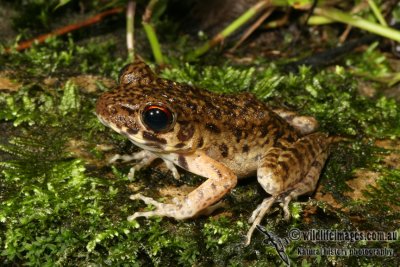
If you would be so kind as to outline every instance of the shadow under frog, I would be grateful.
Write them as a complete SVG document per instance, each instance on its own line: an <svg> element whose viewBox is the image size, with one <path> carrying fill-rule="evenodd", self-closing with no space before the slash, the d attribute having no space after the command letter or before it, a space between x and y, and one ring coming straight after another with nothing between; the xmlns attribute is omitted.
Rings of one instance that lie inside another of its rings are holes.
<svg viewBox="0 0 400 267"><path fill-rule="evenodd" d="M258 181L265 191L270 194L253 212L249 220L252 225L247 233L246 244L250 243L253 231L275 202L281 202L286 220L290 215L288 207L290 201L300 195L313 192L328 154L330 139L326 133L314 132L318 125L315 119L284 110L272 110L264 103L258 100L251 93L245 93L233 95L219 94L157 77L145 63L137 61L122 68L118 87L101 95L96 104L96 113L102 123L125 136L144 151L132 155L116 156L112 160L141 160L129 172L131 178L135 171L149 164L157 158L162 158L175 177L180 178L175 165L195 174L205 177L207 180L183 198L173 200L172 204L161 203L140 194L132 195L131 200L139 199L156 207L153 211L136 212L127 219L133 220L139 217L166 216L181 219L191 218L200 214L209 214L217 207L216 203L236 186L238 179L251 176L257 176Z"/></svg>

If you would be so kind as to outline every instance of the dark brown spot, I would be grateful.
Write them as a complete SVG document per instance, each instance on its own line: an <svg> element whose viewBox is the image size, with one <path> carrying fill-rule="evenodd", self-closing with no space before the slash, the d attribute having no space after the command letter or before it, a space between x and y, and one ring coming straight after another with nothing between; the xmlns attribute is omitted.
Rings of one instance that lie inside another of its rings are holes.
<svg viewBox="0 0 400 267"><path fill-rule="evenodd" d="M292 155L293 153L293 155L301 167L302 166L304 165L304 159L305 161L304 155L301 154L298 149L294 148L293 148L289 150Z"/></svg>
<svg viewBox="0 0 400 267"><path fill-rule="evenodd" d="M190 139L193 136L194 132L194 127L190 124L183 123L185 124L183 124L180 122L179 121L180 127L178 134L177 133L178 140L182 141L186 141Z"/></svg>
<svg viewBox="0 0 400 267"><path fill-rule="evenodd" d="M276 166L274 163L270 162L266 162L261 166L264 168L270 169L274 169Z"/></svg>
<svg viewBox="0 0 400 267"><path fill-rule="evenodd" d="M282 176L286 176L287 175L289 171L289 167L287 163L284 161L280 161L279 164L281 167L285 172L286 173Z"/></svg>
<svg viewBox="0 0 400 267"><path fill-rule="evenodd" d="M204 140L201 136L198 141L197 147L200 148L202 147L204 143Z"/></svg>
<svg viewBox="0 0 400 267"><path fill-rule="evenodd" d="M206 126L206 130L210 131L210 132L218 134L222 132L221 131L215 124L210 123L206 123L205 128Z"/></svg>
<svg viewBox="0 0 400 267"><path fill-rule="evenodd" d="M286 139L287 139L287 141L292 143L295 142L296 139L295 138L293 135L294 134L289 134Z"/></svg>
<svg viewBox="0 0 400 267"><path fill-rule="evenodd" d="M185 169L188 169L188 164L185 157L183 155L179 155L178 160L178 162L179 166Z"/></svg>
<svg viewBox="0 0 400 267"><path fill-rule="evenodd" d="M311 155L312 158L314 159L316 155L315 150L314 152L314 147L312 145L309 141L306 142L307 150Z"/></svg>
<svg viewBox="0 0 400 267"><path fill-rule="evenodd" d="M218 120L222 119L221 118L221 114L220 110L214 110L214 114L213 112L214 116L214 118Z"/></svg>
<svg viewBox="0 0 400 267"><path fill-rule="evenodd" d="M213 182L211 185L212 190L215 191L217 188L215 184Z"/></svg>
<svg viewBox="0 0 400 267"><path fill-rule="evenodd" d="M128 128L127 131L129 135L134 135L138 133L138 129L136 128Z"/></svg>
<svg viewBox="0 0 400 267"><path fill-rule="evenodd" d="M145 131L144 133L143 131L143 135L142 133L144 139L151 141L157 142L162 144L166 144L167 143L165 139L157 137L157 136L150 132Z"/></svg>
<svg viewBox="0 0 400 267"><path fill-rule="evenodd" d="M209 112L213 112L217 109L216 108L213 104L212 102L208 101L208 99L205 99L205 103L204 104Z"/></svg>
<svg viewBox="0 0 400 267"><path fill-rule="evenodd" d="M125 106L120 106L121 109L125 111L130 115L128 116L133 116L135 112L136 111L132 109Z"/></svg>
<svg viewBox="0 0 400 267"><path fill-rule="evenodd" d="M274 144L280 143L282 142L279 142L281 138L284 133L285 132L280 129L276 129L278 130L274 133Z"/></svg>
<svg viewBox="0 0 400 267"><path fill-rule="evenodd" d="M233 133L236 138L236 142L239 142L241 140L242 136L242 131L238 129L234 129L233 132Z"/></svg>
<svg viewBox="0 0 400 267"><path fill-rule="evenodd" d="M179 143L175 145L175 148L181 148L185 146L185 143Z"/></svg>
<svg viewBox="0 0 400 267"><path fill-rule="evenodd" d="M294 190L288 190L286 191L281 193L279 196L277 201L282 202L283 202L283 200Z"/></svg>
<svg viewBox="0 0 400 267"><path fill-rule="evenodd" d="M228 148L226 144L221 144L219 147L221 154L224 158L228 156Z"/></svg>
<svg viewBox="0 0 400 267"><path fill-rule="evenodd" d="M261 137L265 137L268 133L269 132L268 127L268 125L262 125L260 130L261 132Z"/></svg>
<svg viewBox="0 0 400 267"><path fill-rule="evenodd" d="M314 167L320 169L322 167L322 163L318 161L316 161L311 165Z"/></svg>
<svg viewBox="0 0 400 267"><path fill-rule="evenodd" d="M243 146L242 151L243 153L247 153L249 151L249 147L247 144Z"/></svg>

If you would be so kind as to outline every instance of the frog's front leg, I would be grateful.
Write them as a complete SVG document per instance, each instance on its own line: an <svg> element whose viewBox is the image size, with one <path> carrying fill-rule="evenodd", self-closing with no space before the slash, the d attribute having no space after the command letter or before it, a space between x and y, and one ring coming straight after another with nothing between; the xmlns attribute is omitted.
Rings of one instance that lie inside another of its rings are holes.
<svg viewBox="0 0 400 267"><path fill-rule="evenodd" d="M296 198L301 195L314 191L319 177L320 172L328 155L328 148L330 141L326 134L320 133L314 133L301 138L294 143L289 147L284 149L275 147L268 151L261 160L257 175L259 183L261 184L265 191L272 195L265 199L257 208L253 213L249 220L252 225L248 232L247 236L246 245L250 243L252 234L256 227L275 202L282 202L285 216L285 219L289 219L290 215L288 206L291 200Z"/></svg>
<svg viewBox="0 0 400 267"><path fill-rule="evenodd" d="M140 160L140 162L136 163L130 170L128 174L128 178L129 180L133 180L133 179L135 172L151 164L154 160L158 158L158 156L146 150L142 150L142 151L135 153L131 155L122 155L118 154L114 155L110 160L109 158L109 163L113 163L119 160L122 160L122 162L128 162L134 160Z"/></svg>
<svg viewBox="0 0 400 267"><path fill-rule="evenodd" d="M197 188L175 204L167 204L158 202L152 199L139 194L131 196L131 199L139 199L148 204L154 205L156 209L152 211L136 212L127 219L132 220L138 217L165 216L177 219L184 219L194 217L218 201L236 185L237 181L237 177L231 170L221 163L209 157L204 152L198 151L191 154L177 155L179 154L171 154L167 156L169 160L173 161L174 163L187 170L198 175L209 178Z"/></svg>
<svg viewBox="0 0 400 267"><path fill-rule="evenodd" d="M112 157L109 161L109 163L113 163L117 161L118 160L122 160L122 162L128 162L134 160L138 160L140 161L134 165L130 170L128 174L128 178L129 180L133 180L133 179L135 172L151 164L155 159L159 158L159 156L151 152L146 150L142 150L142 151L135 153L131 155L123 155L117 154ZM163 159L167 167L172 173L175 179L180 179L180 176L178 171L173 164L169 161Z"/></svg>

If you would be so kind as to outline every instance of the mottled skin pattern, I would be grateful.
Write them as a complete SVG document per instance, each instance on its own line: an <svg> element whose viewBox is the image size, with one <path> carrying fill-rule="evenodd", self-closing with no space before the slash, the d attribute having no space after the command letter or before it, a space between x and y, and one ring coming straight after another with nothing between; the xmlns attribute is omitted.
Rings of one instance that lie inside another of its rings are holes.
<svg viewBox="0 0 400 267"><path fill-rule="evenodd" d="M330 140L324 133L310 133L316 129L316 122L313 118L296 116L293 112L281 110L273 111L249 93L234 95L221 95L157 77L143 61L128 65L121 70L119 87L102 95L97 101L96 112L102 122L121 134L125 135L136 145L145 150L132 156L124 156L118 157L127 160L137 159L142 160L134 170L145 166L158 157L162 158L177 178L179 176L173 164L209 179L181 200L174 200L175 204L164 204L139 194L130 197L133 199L140 199L156 207L155 211L137 212L129 218L156 216L167 216L179 219L191 218L199 214L211 212L218 201L236 185L238 178L257 175L258 181L271 196L263 201L254 212L250 219L253 224L247 235L247 245L255 228L274 202L283 202L285 217L289 217L288 204L294 197L314 191L321 170L327 157ZM163 132L154 132L142 122L142 112L149 104L167 107L173 113L173 124Z"/></svg>

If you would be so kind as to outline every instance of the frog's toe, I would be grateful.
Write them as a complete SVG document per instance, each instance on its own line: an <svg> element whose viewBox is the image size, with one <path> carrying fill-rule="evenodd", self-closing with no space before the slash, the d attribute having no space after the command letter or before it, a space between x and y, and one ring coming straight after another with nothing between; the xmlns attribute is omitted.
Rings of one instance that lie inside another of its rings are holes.
<svg viewBox="0 0 400 267"><path fill-rule="evenodd" d="M156 208L160 208L161 206L166 205L157 201L152 198L144 196L143 195L139 193L140 194L131 195L130 198L132 200L141 200L147 204L150 204L156 207Z"/></svg>
<svg viewBox="0 0 400 267"><path fill-rule="evenodd" d="M131 161L135 159L135 156L133 155L125 155L115 154L115 155L111 157L108 161L110 163L114 163L119 160L121 160L123 162L127 162Z"/></svg>
<svg viewBox="0 0 400 267"><path fill-rule="evenodd" d="M157 216L157 211L148 211L144 212L136 212L132 215L127 218L128 221L132 221L139 217L143 217L148 218L148 217Z"/></svg>
<svg viewBox="0 0 400 267"><path fill-rule="evenodd" d="M128 216L127 220L130 221L132 221L139 217L141 217L141 214L138 214L138 212L134 213L133 215L129 216Z"/></svg>
<svg viewBox="0 0 400 267"><path fill-rule="evenodd" d="M277 199L277 196L271 196L271 197L264 199L264 201L253 211L252 215L249 220L249 223L253 223L249 230L246 236L245 246L249 245L250 244L252 235L257 225L259 225L261 221L265 215L270 209L273 203L275 203Z"/></svg>
<svg viewBox="0 0 400 267"><path fill-rule="evenodd" d="M286 221L290 221L289 220L291 216L291 214L289 210L289 203L291 202L292 198L288 196L289 197L287 197L282 201L281 205L283 209L284 213L284 218Z"/></svg>
<svg viewBox="0 0 400 267"><path fill-rule="evenodd" d="M133 167L131 168L130 169L128 175L128 179L129 181L133 181L134 180L134 176L136 171L136 169L137 168Z"/></svg>
<svg viewBox="0 0 400 267"><path fill-rule="evenodd" d="M174 164L170 161L163 159L166 166L172 173L174 178L177 180L180 180L180 176L178 171Z"/></svg>
<svg viewBox="0 0 400 267"><path fill-rule="evenodd" d="M261 220L267 212L268 212L272 205L276 200L276 198L274 197L270 197L265 199L264 200L253 212L251 216L248 221L249 223L253 223L256 219L257 218L261 216ZM260 214L261 212L262 214L262 215Z"/></svg>

